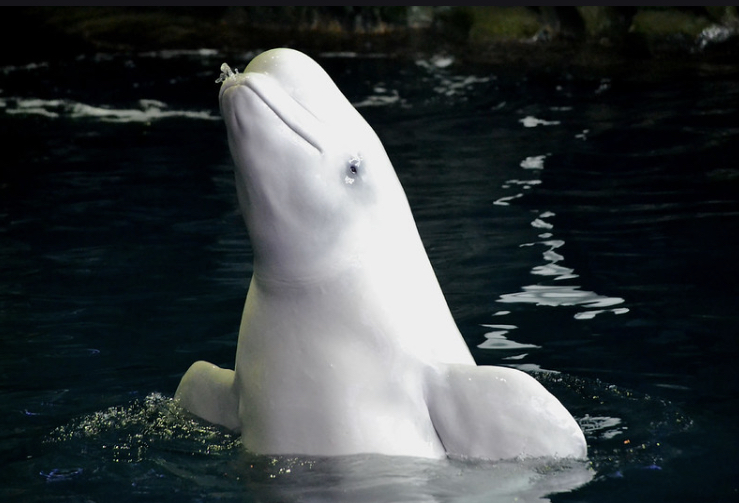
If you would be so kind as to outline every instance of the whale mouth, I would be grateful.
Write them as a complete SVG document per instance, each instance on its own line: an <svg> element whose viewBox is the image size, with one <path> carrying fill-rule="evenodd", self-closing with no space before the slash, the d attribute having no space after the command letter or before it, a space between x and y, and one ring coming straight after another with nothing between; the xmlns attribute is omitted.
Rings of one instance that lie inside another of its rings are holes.
<svg viewBox="0 0 739 503"><path fill-rule="evenodd" d="M232 74L224 80L219 93L219 102L221 106L222 116L224 111L224 103L231 102L230 113L234 114L237 123L244 123L250 120L250 117L240 116L243 112L233 105L231 97L240 90L245 90L262 102L282 122L298 136L321 154L323 150L320 139L316 133L322 128L318 127L322 122L314 113L286 90L280 83L278 79L264 73L248 71L242 74Z"/></svg>

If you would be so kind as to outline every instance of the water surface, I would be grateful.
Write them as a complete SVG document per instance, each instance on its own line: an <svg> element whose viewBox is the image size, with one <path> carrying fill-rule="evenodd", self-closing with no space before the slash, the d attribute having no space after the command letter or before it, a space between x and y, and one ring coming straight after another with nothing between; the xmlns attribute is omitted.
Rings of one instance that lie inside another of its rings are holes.
<svg viewBox="0 0 739 503"><path fill-rule="evenodd" d="M252 54L226 55L207 50L85 57L0 69L0 122L4 157L0 193L0 404L0 453L3 500L15 501L325 501L533 501L546 495L553 501L725 501L737 496L737 284L739 71L735 68L703 67L658 77L635 74L597 75L563 70L528 73L511 68L467 66L443 57L404 62L377 56L325 55L320 61L380 135L408 195L423 239L455 318L478 363L513 366L533 374L571 410L587 434L590 462L471 463L458 460L436 462L362 455L340 460L260 457L244 452L233 435L193 420L171 405L171 398L183 372L197 358L232 367L239 319L251 269L251 252L236 201L224 129L218 113L216 80L222 61L242 70Z"/></svg>

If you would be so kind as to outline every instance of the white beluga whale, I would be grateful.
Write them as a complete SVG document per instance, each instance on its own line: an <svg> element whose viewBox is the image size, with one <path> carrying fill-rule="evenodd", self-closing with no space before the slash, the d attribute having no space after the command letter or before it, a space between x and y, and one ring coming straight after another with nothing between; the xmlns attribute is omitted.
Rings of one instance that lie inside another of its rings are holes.
<svg viewBox="0 0 739 503"><path fill-rule="evenodd" d="M532 377L512 368L476 365L453 319L420 238L405 194L379 138L321 67L309 57L292 49L274 49L257 56L242 73L233 73L224 63L219 102L233 159L238 198L254 253L253 272L241 320L234 371L196 361L183 377L174 397L184 408L206 420L239 431L245 448L255 453L327 456L369 453L436 458L448 456L487 459L546 457L586 458L586 440L577 422L560 402Z"/></svg>

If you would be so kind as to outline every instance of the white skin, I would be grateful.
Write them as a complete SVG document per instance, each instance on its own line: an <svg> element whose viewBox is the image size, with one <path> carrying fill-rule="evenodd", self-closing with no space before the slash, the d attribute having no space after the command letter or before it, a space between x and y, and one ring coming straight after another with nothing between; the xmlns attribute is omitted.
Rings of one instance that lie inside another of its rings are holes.
<svg viewBox="0 0 739 503"><path fill-rule="evenodd" d="M586 441L576 422L560 402L529 375L504 367L477 367L454 322L418 234L405 194L378 137L318 64L300 52L279 48L256 57L243 73L226 78L221 89L220 102L235 167L237 193L254 252L254 270L242 317L234 372L199 361L188 370L174 396L185 408L205 419L240 431L245 448L261 454L335 455L373 453L438 458L450 455L489 459L520 458L542 456L585 458Z"/></svg>

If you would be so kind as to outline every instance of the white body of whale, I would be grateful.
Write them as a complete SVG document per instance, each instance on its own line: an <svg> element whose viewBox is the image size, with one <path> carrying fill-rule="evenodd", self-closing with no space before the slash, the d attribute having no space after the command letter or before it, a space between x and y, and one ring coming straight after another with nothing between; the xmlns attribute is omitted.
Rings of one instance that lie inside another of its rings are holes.
<svg viewBox="0 0 739 503"><path fill-rule="evenodd" d="M236 189L254 253L254 269L242 316L234 371L200 361L191 366L174 395L187 410L209 421L240 431L244 447L261 454L339 455L369 453L437 458L449 455L485 459L523 458L543 456L585 458L587 445L578 424L561 403L531 376L511 368L476 365L451 315L416 228L407 199L385 151L376 134L317 63L297 50L275 49L257 56L241 74L228 71L220 91L220 105L235 166Z"/></svg>

